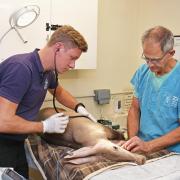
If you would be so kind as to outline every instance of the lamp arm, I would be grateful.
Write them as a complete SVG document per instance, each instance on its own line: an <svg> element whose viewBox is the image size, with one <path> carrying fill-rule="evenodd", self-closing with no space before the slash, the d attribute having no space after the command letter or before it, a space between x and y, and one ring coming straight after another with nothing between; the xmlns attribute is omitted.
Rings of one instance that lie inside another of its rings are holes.
<svg viewBox="0 0 180 180"><path fill-rule="evenodd" d="M20 38L23 42L24 44L28 42L29 41L25 40L24 39L16 27L14 27L16 26L12 27L17 33Z"/></svg>
<svg viewBox="0 0 180 180"><path fill-rule="evenodd" d="M0 40L0 45L2 41L5 37L5 36L14 28L12 27L6 31L1 37Z"/></svg>
<svg viewBox="0 0 180 180"><path fill-rule="evenodd" d="M21 40L22 40L24 44L28 42L27 40L24 40L22 36L16 27L14 26L15 27L11 27L1 36L0 41L0 45L2 41L9 32L14 29L17 33Z"/></svg>

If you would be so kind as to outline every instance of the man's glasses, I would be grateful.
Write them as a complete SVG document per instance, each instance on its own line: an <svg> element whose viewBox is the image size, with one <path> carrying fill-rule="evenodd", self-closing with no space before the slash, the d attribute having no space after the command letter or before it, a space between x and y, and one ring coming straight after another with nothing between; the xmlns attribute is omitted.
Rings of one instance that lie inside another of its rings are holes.
<svg viewBox="0 0 180 180"><path fill-rule="evenodd" d="M169 51L165 53L162 57L158 58L150 58L146 57L143 53L141 57L141 58L147 62L145 63L159 64L164 58L167 54L168 52L169 54Z"/></svg>

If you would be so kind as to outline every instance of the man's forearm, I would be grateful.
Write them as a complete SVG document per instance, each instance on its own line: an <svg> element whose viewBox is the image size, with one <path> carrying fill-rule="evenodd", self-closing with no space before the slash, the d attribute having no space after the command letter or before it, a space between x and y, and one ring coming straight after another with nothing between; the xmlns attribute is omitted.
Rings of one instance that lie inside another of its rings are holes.
<svg viewBox="0 0 180 180"><path fill-rule="evenodd" d="M127 122L128 132L128 138L130 138L136 136L138 132L139 126L139 122L138 118L140 118L138 116L133 114L134 113L129 113L128 116L128 121L127 119L128 124Z"/></svg>
<svg viewBox="0 0 180 180"><path fill-rule="evenodd" d="M39 133L43 132L43 126L42 122L34 122L26 120L20 117L21 116L13 115L15 116L11 116L1 117L0 124L1 122L0 131L1 133L5 133L18 134L37 133Z"/></svg>
<svg viewBox="0 0 180 180"><path fill-rule="evenodd" d="M38 133L43 131L43 126L42 122L35 122L29 121L15 114L18 107L18 104L14 103L3 97L0 97L0 133L12 133L21 134L34 133Z"/></svg>
<svg viewBox="0 0 180 180"><path fill-rule="evenodd" d="M137 98L133 98L131 107L130 108L128 115L127 121L128 137L129 138L136 136L138 132L139 128L139 123L140 113L139 104Z"/></svg>
<svg viewBox="0 0 180 180"><path fill-rule="evenodd" d="M180 143L180 127L179 127L174 130L165 135L151 141L147 142L150 148L151 153L152 152L155 152L162 149L166 149L167 147L175 144Z"/></svg>
<svg viewBox="0 0 180 180"><path fill-rule="evenodd" d="M67 91L63 88L59 86L58 86L56 90L56 98L58 102L67 107L73 110L75 109L75 107L78 103L78 101ZM49 90L49 91L53 96L53 90Z"/></svg>

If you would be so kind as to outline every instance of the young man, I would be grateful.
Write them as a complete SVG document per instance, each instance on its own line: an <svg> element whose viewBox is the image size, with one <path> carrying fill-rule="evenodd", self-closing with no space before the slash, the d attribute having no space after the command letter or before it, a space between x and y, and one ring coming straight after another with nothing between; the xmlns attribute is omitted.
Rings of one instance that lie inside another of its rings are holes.
<svg viewBox="0 0 180 180"><path fill-rule="evenodd" d="M131 81L134 87L134 96L130 110L128 116L128 130L129 140L123 144L124 148L132 152L147 153L151 153L162 149L166 149L170 151L180 152L180 80L180 63L173 58L175 51L173 50L174 42L174 38L172 32L166 28L161 26L157 26L146 31L142 38L142 45L143 49L142 58L145 60L146 64L142 65L136 72L134 76Z"/></svg>
<svg viewBox="0 0 180 180"><path fill-rule="evenodd" d="M33 122L36 118L38 112L45 98L48 89L52 94L56 88L55 96L58 101L65 106L74 110L83 115L86 115L90 118L95 121L93 117L85 108L82 103L78 103L76 99L60 85L57 83L54 72L63 73L75 67L75 63L82 53L87 51L87 43L81 34L72 27L65 25L56 30L52 35L46 46L40 50L36 49L30 53L14 55L0 64L0 167L13 167L13 169L28 179L28 168L25 155L24 146L24 141L29 133L63 133L67 125L69 118L62 113L58 113L42 122Z"/></svg>

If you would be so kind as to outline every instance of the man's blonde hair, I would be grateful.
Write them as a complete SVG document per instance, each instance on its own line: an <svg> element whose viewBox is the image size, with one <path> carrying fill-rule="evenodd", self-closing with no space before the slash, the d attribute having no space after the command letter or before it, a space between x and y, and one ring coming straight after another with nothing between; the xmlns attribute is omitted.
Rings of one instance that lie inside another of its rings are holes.
<svg viewBox="0 0 180 180"><path fill-rule="evenodd" d="M87 42L86 41L82 35L76 30L71 26L67 25L62 25L64 26L59 27L52 35L47 44L49 47L53 45L58 42L62 42L64 44L65 48L79 48L82 52L86 52L88 48Z"/></svg>

